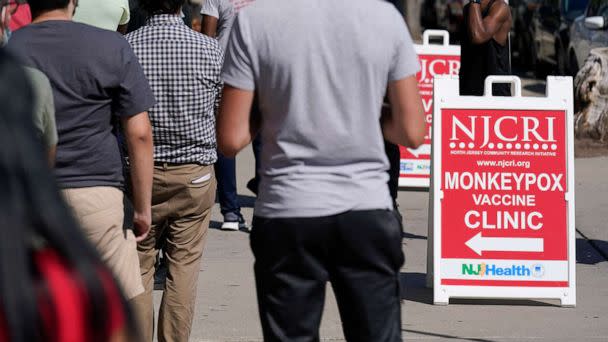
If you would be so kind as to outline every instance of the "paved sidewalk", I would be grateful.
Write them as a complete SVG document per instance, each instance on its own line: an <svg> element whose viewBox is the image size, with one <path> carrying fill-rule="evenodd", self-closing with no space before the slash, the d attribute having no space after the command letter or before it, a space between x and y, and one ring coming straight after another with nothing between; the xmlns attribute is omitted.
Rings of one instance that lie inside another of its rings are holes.
<svg viewBox="0 0 608 342"><path fill-rule="evenodd" d="M557 301L489 301L458 300L447 306L432 306L432 291L425 288L427 217L428 194L420 192L400 192L399 203L406 222L403 247L407 260L402 272L404 292L402 305L404 340L409 341L475 341L479 342L522 341L572 342L585 341L608 341L608 262L605 257L608 249L608 158L576 160L577 207L576 212L577 227L580 232L577 242L578 307L574 308L560 308ZM258 317L252 268L253 260L249 247L248 233L239 232L224 232L213 228L208 240L200 275L197 308L191 341L262 341ZM244 185L253 174L253 158L249 148L238 157L238 185L246 219L251 222L253 198ZM328 293L321 334L324 341L343 341L339 316L332 293ZM212 226L219 227L220 215L216 206ZM160 292L156 292L156 302L160 297Z"/></svg>
<svg viewBox="0 0 608 342"><path fill-rule="evenodd" d="M425 288L427 210L428 194L419 192L401 192L399 202L405 221L406 232L403 246L407 260L402 272L404 285L403 316L403 334L405 341L552 341L608 341L608 261L581 235L577 242L578 307L573 309L560 308L557 301L473 301L459 300L446 307L432 305L432 291ZM197 309L191 341L261 341L261 332L258 319L252 268L253 258L250 252L248 234L243 232L228 232L212 229L208 241L200 276ZM584 235L595 239L595 246L605 246L608 239L607 213L608 205L608 190L605 185L608 166L608 158L577 159L577 226ZM329 341L343 340L338 312L332 294L328 292L328 299L322 325L322 339ZM247 220L251 221L253 199L246 191L245 184L251 174L246 166L254 164L248 151L239 157L239 188L243 193L244 213ZM218 228L221 217L216 207L213 226ZM157 303L161 292L156 292Z"/></svg>

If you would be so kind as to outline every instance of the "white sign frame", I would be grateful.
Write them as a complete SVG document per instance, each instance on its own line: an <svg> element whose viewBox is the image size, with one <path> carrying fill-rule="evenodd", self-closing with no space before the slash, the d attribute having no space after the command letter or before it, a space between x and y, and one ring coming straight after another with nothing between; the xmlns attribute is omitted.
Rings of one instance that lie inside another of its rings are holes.
<svg viewBox="0 0 608 342"><path fill-rule="evenodd" d="M486 79L484 97L459 96L459 78L438 76L435 80L435 100L433 124L433 188L431 193L433 237L434 301L435 305L448 305L450 298L464 298L479 299L483 298L506 299L559 299L563 307L576 307L576 245L575 212L574 137L574 123L572 83L572 77L547 77L547 97L521 97L521 80L514 76L491 76ZM442 154L441 145L442 121L441 112L445 109L546 110L564 111L566 115L566 127L567 189L566 193L568 224L568 264L569 286L565 288L537 287L457 286L441 285L441 249L442 235L441 224L442 220L441 203L443 197L441 172L442 172L441 160ZM514 97L492 97L491 92L493 83L512 83Z"/></svg>
<svg viewBox="0 0 608 342"><path fill-rule="evenodd" d="M461 56L461 47L458 45L450 45L450 35L448 31L442 30L425 30L423 34L423 40L421 45L419 44L414 45L415 51L417 55L428 55L451 56ZM430 174L428 178L409 178L401 173L401 162L406 159L400 159L399 188L420 189L428 190L430 186ZM443 39L442 44L430 44L430 39L433 37L440 37ZM421 152L423 148L428 151L429 146L422 146L417 150Z"/></svg>

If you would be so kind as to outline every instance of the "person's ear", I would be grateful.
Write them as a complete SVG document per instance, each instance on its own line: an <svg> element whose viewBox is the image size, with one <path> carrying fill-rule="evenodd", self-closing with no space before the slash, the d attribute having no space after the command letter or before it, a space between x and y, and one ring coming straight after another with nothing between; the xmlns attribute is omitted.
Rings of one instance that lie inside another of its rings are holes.
<svg viewBox="0 0 608 342"><path fill-rule="evenodd" d="M78 0L70 0L70 3L73 7L71 13L72 11L72 16L74 15L78 6Z"/></svg>

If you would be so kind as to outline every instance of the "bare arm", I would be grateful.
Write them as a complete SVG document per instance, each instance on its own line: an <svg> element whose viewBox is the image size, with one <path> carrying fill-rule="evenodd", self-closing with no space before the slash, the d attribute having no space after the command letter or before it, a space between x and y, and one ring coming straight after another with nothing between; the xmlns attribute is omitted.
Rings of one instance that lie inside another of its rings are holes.
<svg viewBox="0 0 608 342"><path fill-rule="evenodd" d="M47 153L49 166L52 168L54 168L56 159L56 145L55 145L48 147Z"/></svg>
<svg viewBox="0 0 608 342"><path fill-rule="evenodd" d="M486 18L482 18L481 7L479 4L471 3L468 8L468 22L466 23L469 29L471 42L474 44L482 44L489 41L500 31L503 26L510 18L510 10L507 4L501 1L500 1L491 7L489 14Z"/></svg>
<svg viewBox="0 0 608 342"><path fill-rule="evenodd" d="M419 147L424 141L426 130L425 117L416 77L411 76L401 80L390 82L388 88L388 94L391 111L382 117L382 127L385 139L395 144L401 145L406 147L415 148Z"/></svg>
<svg viewBox="0 0 608 342"><path fill-rule="evenodd" d="M134 220L134 230L138 241L141 241L147 237L151 223L151 199L153 172L153 142L151 125L146 111L139 114L122 119L123 128L127 143L129 152L129 158L131 166L131 174L133 193L133 202L135 211Z"/></svg>
<svg viewBox="0 0 608 342"><path fill-rule="evenodd" d="M240 89L225 85L223 91L219 114L217 120L217 131L218 147L221 153L228 157L234 157L241 150L249 144L259 128L259 123L252 123L250 113L254 96L254 92Z"/></svg>
<svg viewBox="0 0 608 342"><path fill-rule="evenodd" d="M218 18L212 16L204 15L202 17L201 29L201 33L202 33L210 37L215 38L217 34Z"/></svg>

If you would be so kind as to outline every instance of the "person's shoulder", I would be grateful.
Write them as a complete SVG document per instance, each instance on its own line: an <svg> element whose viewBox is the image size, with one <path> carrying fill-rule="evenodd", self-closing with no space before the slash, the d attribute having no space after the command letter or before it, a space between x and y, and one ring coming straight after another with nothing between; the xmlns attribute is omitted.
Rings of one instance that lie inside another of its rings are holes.
<svg viewBox="0 0 608 342"><path fill-rule="evenodd" d="M213 53L221 55L222 53L222 49L220 45L218 40L207 36L201 33L195 31L191 29L186 26L185 25L182 29L185 36L188 40L194 43L203 48L208 49Z"/></svg>
<svg viewBox="0 0 608 342"><path fill-rule="evenodd" d="M72 22L73 27L69 28L78 34L80 38L81 36L81 41L90 44L99 45L105 47L117 46L120 47L124 46L126 42L123 35L115 31L108 30L100 28L90 25L76 22Z"/></svg>
<svg viewBox="0 0 608 342"><path fill-rule="evenodd" d="M494 12L495 13L499 13L503 15L510 15L510 6L504 1L500 0L496 0L491 4L491 8L489 10L490 13Z"/></svg>
<svg viewBox="0 0 608 342"><path fill-rule="evenodd" d="M127 40L132 45L145 37L146 33L148 30L148 26L145 25L141 27L131 32L130 32L124 36L125 40Z"/></svg>
<svg viewBox="0 0 608 342"><path fill-rule="evenodd" d="M390 2L383 0L370 0L366 1L357 1L360 5L359 11L362 11L368 15L367 20L374 21L380 30L388 30L388 32L393 32L398 36L402 34L402 29L406 26L403 14Z"/></svg>
<svg viewBox="0 0 608 342"><path fill-rule="evenodd" d="M16 42L22 39L26 39L30 36L35 34L36 26L35 24L31 24L23 27L15 31L11 32L11 38L9 41L9 47L11 43Z"/></svg>

